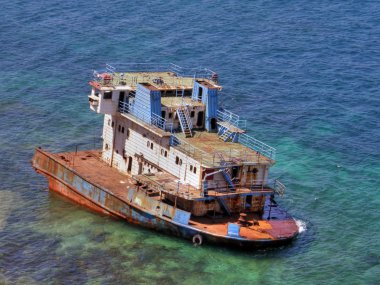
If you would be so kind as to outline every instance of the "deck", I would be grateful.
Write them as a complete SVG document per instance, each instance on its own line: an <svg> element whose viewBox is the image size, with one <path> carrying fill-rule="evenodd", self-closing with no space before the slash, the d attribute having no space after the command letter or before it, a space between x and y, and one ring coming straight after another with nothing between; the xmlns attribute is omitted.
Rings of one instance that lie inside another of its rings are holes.
<svg viewBox="0 0 380 285"><path fill-rule="evenodd" d="M81 177L91 183L106 190L123 201L128 201L128 190L136 187L136 180L129 176L121 173L100 160L101 152L98 150L91 150L87 151L48 154L60 163L72 169ZM262 214L247 213L247 217L248 225L240 227L240 237L252 240L261 241L275 240L294 237L299 230L294 220L276 204L270 205L269 195L266 200L264 210ZM239 215L234 213L232 216L218 216L190 217L189 225L197 229L219 236L223 236L227 235L228 223L238 223ZM175 184L169 184L168 189L172 188ZM155 199L160 199L160 195L152 198ZM173 177L167 177L166 179L173 179ZM164 175L160 178L164 179Z"/></svg>
<svg viewBox="0 0 380 285"><path fill-rule="evenodd" d="M175 134L181 143L174 147L184 152L191 157L201 162L203 165L213 167L219 166L226 162L232 165L251 164L266 164L271 165L274 161L269 158L250 148L245 146L241 143L225 142L215 133L211 133L203 131L194 131L193 137L188 137L186 138L184 134L180 133Z"/></svg>
<svg viewBox="0 0 380 285"><path fill-rule="evenodd" d="M185 106L191 106L198 107L205 106L205 104L201 102L194 100L193 101L191 97L175 97L171 96L173 97L162 97L161 100L161 105L170 108L179 108Z"/></svg>
<svg viewBox="0 0 380 285"><path fill-rule="evenodd" d="M148 83L156 87L161 90L185 89L189 89L193 88L194 81L194 77L187 77L177 76L174 72L167 71L163 72L127 72L123 73L119 72L113 73L111 78L103 77L108 73L99 74L97 81L102 87L120 86L129 86L135 88L138 83Z"/></svg>
<svg viewBox="0 0 380 285"><path fill-rule="evenodd" d="M133 178L149 188L165 193L174 194L179 197L189 200L203 200L207 197L204 197L202 190L196 188L188 184L183 184L178 181L178 178L166 172L160 172L153 174L145 174L137 175L133 176ZM208 197L223 197L224 198L242 195L255 194L265 195L269 195L273 193L273 189L265 188L252 190L246 187L237 187L235 191L231 191L227 186L217 190L213 189L208 190Z"/></svg>

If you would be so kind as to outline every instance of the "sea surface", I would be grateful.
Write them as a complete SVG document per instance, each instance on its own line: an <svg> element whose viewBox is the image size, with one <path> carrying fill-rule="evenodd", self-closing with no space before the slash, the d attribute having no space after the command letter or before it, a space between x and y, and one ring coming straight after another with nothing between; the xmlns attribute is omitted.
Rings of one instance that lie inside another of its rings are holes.
<svg viewBox="0 0 380 285"><path fill-rule="evenodd" d="M11 1L0 0L2 14L0 23L0 284L307 284L380 284L380 30L380 1L99 1L70 0ZM32 170L30 162L35 147L40 146L55 151L89 148L100 141L102 118L89 110L87 97L93 69L103 69L106 62L115 63L145 62L152 63L174 63L186 67L201 66L217 71L223 88L219 104L249 120L249 130L252 135L277 149L277 162L272 171L272 177L279 177L287 187L287 194L277 201L297 219L303 231L291 246L273 250L242 251L210 246L195 247L188 241L150 231L92 213L48 191L46 180Z"/></svg>

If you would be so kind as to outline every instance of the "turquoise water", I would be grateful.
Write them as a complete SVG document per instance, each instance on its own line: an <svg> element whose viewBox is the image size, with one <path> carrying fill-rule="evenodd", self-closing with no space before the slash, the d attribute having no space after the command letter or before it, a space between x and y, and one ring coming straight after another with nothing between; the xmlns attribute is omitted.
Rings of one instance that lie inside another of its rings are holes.
<svg viewBox="0 0 380 285"><path fill-rule="evenodd" d="M380 154L380 22L378 1L216 1L168 1L164 3L128 3L124 1L53 1L1 1L3 14L0 20L0 154L0 284L358 284L380 284L380 196L379 192ZM32 170L30 163L34 147L40 145L52 150L73 150L78 143L83 148L99 141L102 118L89 111L86 94L90 91L87 83L94 69L102 67L105 62L174 62L183 66L204 66L217 71L224 88L220 103L249 120L250 133L278 149L278 162L272 172L272 177L279 177L287 186L287 195L278 202L298 219L305 229L293 245L281 249L255 252L235 251L220 247L194 247L187 241L145 230L89 212L47 191L46 181Z"/></svg>

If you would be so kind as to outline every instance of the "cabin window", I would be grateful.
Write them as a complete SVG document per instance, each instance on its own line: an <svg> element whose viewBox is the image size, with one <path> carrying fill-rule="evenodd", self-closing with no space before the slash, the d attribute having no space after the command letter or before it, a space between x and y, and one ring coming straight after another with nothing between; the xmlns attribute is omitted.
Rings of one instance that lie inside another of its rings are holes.
<svg viewBox="0 0 380 285"><path fill-rule="evenodd" d="M150 145L151 150L153 150L153 148L154 144L152 142Z"/></svg>
<svg viewBox="0 0 380 285"><path fill-rule="evenodd" d="M179 162L179 158L180 157L176 156L175 162L178 166Z"/></svg>
<svg viewBox="0 0 380 285"><path fill-rule="evenodd" d="M162 111L161 113L161 117L165 119L166 115L166 111Z"/></svg>
<svg viewBox="0 0 380 285"><path fill-rule="evenodd" d="M212 118L211 121L211 130L215 130L216 128L216 118Z"/></svg>
<svg viewBox="0 0 380 285"><path fill-rule="evenodd" d="M237 177L239 172L239 167L232 167L232 176L231 174L232 178L233 178Z"/></svg>
<svg viewBox="0 0 380 285"><path fill-rule="evenodd" d="M196 174L197 170L197 168L195 166L193 170L194 174Z"/></svg>
<svg viewBox="0 0 380 285"><path fill-rule="evenodd" d="M112 124L111 125L113 129L114 126L114 122L112 120Z"/></svg>
<svg viewBox="0 0 380 285"><path fill-rule="evenodd" d="M116 151L117 155L119 152L117 149Z"/></svg>
<svg viewBox="0 0 380 285"><path fill-rule="evenodd" d="M200 100L201 102L203 93L203 88L201 87L199 87L198 92L198 100Z"/></svg>
<svg viewBox="0 0 380 285"><path fill-rule="evenodd" d="M103 99L112 99L112 91L105 91L103 97Z"/></svg>
<svg viewBox="0 0 380 285"><path fill-rule="evenodd" d="M109 148L109 146L106 142L105 147L105 149L108 150Z"/></svg>
<svg viewBox="0 0 380 285"><path fill-rule="evenodd" d="M125 130L123 126L121 129L122 134L123 133L124 133Z"/></svg>
<svg viewBox="0 0 380 285"><path fill-rule="evenodd" d="M129 157L128 163L127 172L130 173L132 169L132 157Z"/></svg>
<svg viewBox="0 0 380 285"><path fill-rule="evenodd" d="M168 117L170 120L172 118L173 114L172 112L169 112Z"/></svg>
<svg viewBox="0 0 380 285"><path fill-rule="evenodd" d="M119 101L120 101L124 102L125 96L125 91L120 91L119 96Z"/></svg>
<svg viewBox="0 0 380 285"><path fill-rule="evenodd" d="M246 196L246 208L250 208L252 205L252 195L248 195L250 196Z"/></svg>
<svg viewBox="0 0 380 285"><path fill-rule="evenodd" d="M193 167L194 166L190 165L190 171L193 171Z"/></svg>
<svg viewBox="0 0 380 285"><path fill-rule="evenodd" d="M168 154L166 150L165 151L164 155L166 158Z"/></svg>
<svg viewBox="0 0 380 285"><path fill-rule="evenodd" d="M203 111L199 111L198 113L196 126L197 125L199 127L201 127L203 125L203 121L204 113Z"/></svg>
<svg viewBox="0 0 380 285"><path fill-rule="evenodd" d="M130 133L129 129L126 130L126 135L127 139L129 139Z"/></svg>
<svg viewBox="0 0 380 285"><path fill-rule="evenodd" d="M253 168L252 173L255 174L259 171L258 170L257 168Z"/></svg>
<svg viewBox="0 0 380 285"><path fill-rule="evenodd" d="M190 114L191 119L192 118L195 117L195 111L191 111Z"/></svg>

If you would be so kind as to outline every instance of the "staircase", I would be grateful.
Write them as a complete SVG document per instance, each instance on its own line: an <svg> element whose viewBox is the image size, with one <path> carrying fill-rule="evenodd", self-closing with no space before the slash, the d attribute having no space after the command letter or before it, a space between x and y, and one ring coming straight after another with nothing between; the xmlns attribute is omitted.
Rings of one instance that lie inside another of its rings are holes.
<svg viewBox="0 0 380 285"><path fill-rule="evenodd" d="M218 196L215 197L217 201L225 213L229 216L231 216L231 213L229 208L225 201L225 199Z"/></svg>
<svg viewBox="0 0 380 285"><path fill-rule="evenodd" d="M229 185L232 190L236 190L236 188L232 180L230 172L230 168L225 168L224 171L221 172L223 176Z"/></svg>
<svg viewBox="0 0 380 285"><path fill-rule="evenodd" d="M225 161L223 155L224 154L219 153L218 154L220 158L220 165L226 167L221 173L229 185L230 189L232 189L234 192L236 189L236 188L232 180L231 175L231 170L232 169L228 168L228 162Z"/></svg>
<svg viewBox="0 0 380 285"><path fill-rule="evenodd" d="M184 107L177 109L177 113L181 127L182 131L186 138L187 137L192 137L192 125L188 110L186 107Z"/></svg>
<svg viewBox="0 0 380 285"><path fill-rule="evenodd" d="M218 131L218 135L220 139L221 139L225 142L232 141L233 143L236 135L236 132L231 131L230 129L225 126L220 126Z"/></svg>
<svg viewBox="0 0 380 285"><path fill-rule="evenodd" d="M235 134L236 133L231 132L231 131L227 129L219 136L220 140L221 138L224 142L233 141Z"/></svg>

